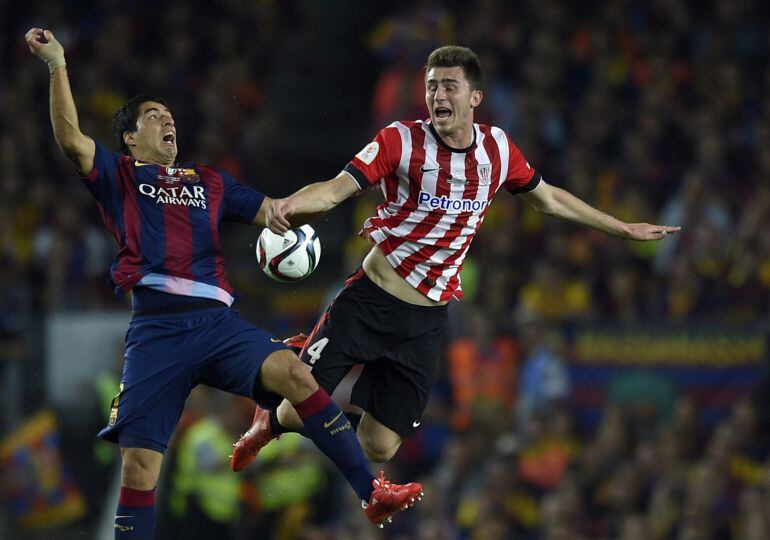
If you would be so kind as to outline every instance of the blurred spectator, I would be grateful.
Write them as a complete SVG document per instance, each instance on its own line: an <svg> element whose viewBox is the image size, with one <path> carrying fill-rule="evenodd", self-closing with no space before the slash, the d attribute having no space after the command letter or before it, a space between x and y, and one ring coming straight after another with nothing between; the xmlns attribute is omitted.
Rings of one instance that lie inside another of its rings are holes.
<svg viewBox="0 0 770 540"><path fill-rule="evenodd" d="M230 396L215 394L206 387L198 387L190 395L185 406L185 429L176 442L169 484L169 508L174 521L174 533L185 538L215 538L234 539L241 508L241 479L230 471L228 455L232 447L230 431L223 424L223 419L231 418L221 404L230 400Z"/></svg>
<svg viewBox="0 0 770 540"><path fill-rule="evenodd" d="M473 309L468 315L466 323L466 335L453 340L447 345L445 354L448 364L449 378L452 384L453 406L451 425L456 430L467 430L473 422L480 421L490 424L505 425L510 417L517 394L518 351L514 340L501 333L490 316L478 309Z"/></svg>
<svg viewBox="0 0 770 540"><path fill-rule="evenodd" d="M549 333L543 323L531 322L520 328L522 355L523 359L519 384L515 421L519 434L524 437L530 437L532 430L532 423L538 415L546 412L554 405L564 402L568 396L570 388L569 375L562 355L558 336L554 333Z"/></svg>

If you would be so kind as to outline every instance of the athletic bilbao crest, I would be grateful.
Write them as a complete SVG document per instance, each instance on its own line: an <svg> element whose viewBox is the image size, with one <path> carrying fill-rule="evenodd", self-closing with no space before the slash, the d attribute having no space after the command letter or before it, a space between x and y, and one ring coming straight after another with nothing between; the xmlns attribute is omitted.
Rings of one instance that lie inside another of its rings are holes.
<svg viewBox="0 0 770 540"><path fill-rule="evenodd" d="M491 180L491 165L489 164L478 165L478 172L479 184L486 185L490 184Z"/></svg>

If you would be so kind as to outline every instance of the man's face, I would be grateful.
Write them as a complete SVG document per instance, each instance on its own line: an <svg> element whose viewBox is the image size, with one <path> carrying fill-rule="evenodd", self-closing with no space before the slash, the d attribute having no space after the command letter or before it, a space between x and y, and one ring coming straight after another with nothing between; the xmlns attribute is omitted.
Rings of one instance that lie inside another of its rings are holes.
<svg viewBox="0 0 770 540"><path fill-rule="evenodd" d="M127 132L126 141L134 156L145 161L158 162L165 165L173 164L177 155L176 130L173 118L168 108L160 103L149 101L141 104L139 108L139 115L137 121L137 128L135 132Z"/></svg>
<svg viewBox="0 0 770 540"><path fill-rule="evenodd" d="M462 68L458 67L440 67L432 68L427 71L425 83L426 91L425 97L428 110L435 129L441 137L452 137L465 130L470 129L473 122L473 109L481 102L482 94L480 90L472 90Z"/></svg>

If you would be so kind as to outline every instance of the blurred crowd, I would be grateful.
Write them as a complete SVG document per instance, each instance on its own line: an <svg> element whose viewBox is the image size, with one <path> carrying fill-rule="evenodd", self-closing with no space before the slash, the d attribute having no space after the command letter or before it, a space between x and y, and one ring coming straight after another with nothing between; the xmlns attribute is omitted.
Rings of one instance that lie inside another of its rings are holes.
<svg viewBox="0 0 770 540"><path fill-rule="evenodd" d="M770 538L770 465L764 413L750 399L740 400L716 426L704 426L690 398L679 395L671 417L656 417L640 405L605 404L597 430L583 430L570 412L570 377L555 333L577 322L744 325L767 322L770 296L770 60L770 6L758 0L683 2L621 0L599 3L546 0L531 2L389 2L373 22L366 43L357 43L364 62L377 62L370 113L359 118L373 134L393 120L425 118L422 65L431 49L450 42L469 46L481 54L485 97L475 119L504 128L544 178L623 220L682 225L682 232L659 243L632 243L540 215L515 198L502 194L493 204L462 271L466 301L452 307L453 321L437 387L419 432L401 448L392 468L397 479L420 477L426 484L427 500L399 518L384 536L372 532L354 509L356 503L317 452L295 438L238 481L221 481L221 500L235 500L231 509L213 508L185 477L226 470L225 443L248 423L248 405L202 391L185 416L167 465L164 526L202 531L209 525L237 538L271 529L274 538L341 538L706 540ZM29 54L21 36L31 26L51 27L64 45L83 131L113 147L110 115L129 97L146 89L169 97L179 130L181 158L214 163L270 194L286 192L284 180L267 174L280 168L263 150L271 132L266 117L273 94L268 82L281 61L282 40L301 24L303 2L225 1L215 9L202 2L173 2L156 14L108 0L97 3L42 3L33 14L14 7L13 27L2 42L4 63L13 67L0 81L0 340L0 388L7 364L36 361L44 352L24 336L42 316L52 311L126 309L105 284L114 247L88 194L53 141L47 115L47 69ZM350 227L325 241L345 245L337 275L354 270L367 246L353 235L379 199L370 192L348 206ZM227 255L242 310L266 297L248 278L255 270L247 248ZM321 307L310 304L297 320L311 320ZM241 240L255 233L231 230Z"/></svg>

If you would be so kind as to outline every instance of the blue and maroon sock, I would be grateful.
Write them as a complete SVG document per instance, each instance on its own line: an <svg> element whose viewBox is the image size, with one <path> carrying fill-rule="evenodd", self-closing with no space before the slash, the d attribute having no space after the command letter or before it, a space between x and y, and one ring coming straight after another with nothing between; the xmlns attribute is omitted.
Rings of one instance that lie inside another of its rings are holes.
<svg viewBox="0 0 770 540"><path fill-rule="evenodd" d="M115 518L115 540L152 540L154 536L156 520L155 501L155 489L147 491L136 490L121 486L119 502Z"/></svg>
<svg viewBox="0 0 770 540"><path fill-rule="evenodd" d="M361 500L368 501L373 490L372 483L373 477L356 435L348 419L339 407L333 402L325 391L319 387L317 391L304 401L293 405L304 425L305 433L327 457L329 457L346 478Z"/></svg>

